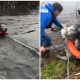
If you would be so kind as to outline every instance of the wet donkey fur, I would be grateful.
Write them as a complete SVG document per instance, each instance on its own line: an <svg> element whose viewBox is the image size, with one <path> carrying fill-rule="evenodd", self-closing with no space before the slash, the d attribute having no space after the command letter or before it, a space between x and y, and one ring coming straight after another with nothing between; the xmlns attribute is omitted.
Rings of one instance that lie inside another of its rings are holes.
<svg viewBox="0 0 80 80"><path fill-rule="evenodd" d="M61 35L63 39L64 37L66 41L67 38L68 40L71 39L69 40L74 40L74 44L77 49L80 50L80 24L78 23L76 23L76 25L68 27L67 26L67 30L63 29L61 31ZM57 55L59 56L57 57L63 60L67 60L68 59L67 54L68 53L69 58L73 57L71 55L66 48L64 49L66 53L66 56ZM66 35L67 33L67 37ZM67 44L66 43L66 45L67 45ZM64 53L63 52L63 54L64 54Z"/></svg>
<svg viewBox="0 0 80 80"><path fill-rule="evenodd" d="M4 24L0 24L0 32L4 32L3 33L7 32L7 29Z"/></svg>
<svg viewBox="0 0 80 80"><path fill-rule="evenodd" d="M76 24L75 27L75 33L76 31L75 38L75 45L78 50L80 50L80 24Z"/></svg>

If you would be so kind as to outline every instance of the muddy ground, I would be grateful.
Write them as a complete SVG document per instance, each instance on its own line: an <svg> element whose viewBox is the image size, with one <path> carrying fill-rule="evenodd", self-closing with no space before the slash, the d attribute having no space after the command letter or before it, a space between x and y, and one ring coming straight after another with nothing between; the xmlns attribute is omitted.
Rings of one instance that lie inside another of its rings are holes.
<svg viewBox="0 0 80 80"><path fill-rule="evenodd" d="M9 33L8 35L4 37L0 37L0 78L13 79L23 79L34 78L38 78L39 76L39 56L37 52L33 51L30 49L29 49L22 45L9 38L10 37L14 38L18 40L26 45L27 45L35 49L39 47L38 43L39 37L38 39L39 33L39 18L37 13L36 16L33 12L33 15L27 15L11 16L0 16L0 23L1 23L5 24L8 29L8 33Z"/></svg>
<svg viewBox="0 0 80 80"><path fill-rule="evenodd" d="M65 78L66 80L67 76L67 61L62 60L57 57L57 54L64 56L66 55L64 48L65 47L65 43L63 39L62 40L58 32L51 32L51 33L55 34L50 36L55 38L52 38L54 39L52 40L56 42L53 42L53 47L54 46L60 45L63 46L53 50L50 50L48 57L42 58L42 66L41 64L42 70L42 76L43 74L42 78L46 78L49 79L47 78L54 79L52 78L57 79L64 79ZM80 68L80 63L79 65L80 60L76 59L73 55L69 60L70 60L69 63L69 78L72 79L79 79L80 77L80 70L79 72ZM55 35L58 37L54 37ZM48 31L50 31L49 29ZM59 43L58 41L59 39ZM55 73L56 71L56 75ZM49 76L48 74L49 72Z"/></svg>

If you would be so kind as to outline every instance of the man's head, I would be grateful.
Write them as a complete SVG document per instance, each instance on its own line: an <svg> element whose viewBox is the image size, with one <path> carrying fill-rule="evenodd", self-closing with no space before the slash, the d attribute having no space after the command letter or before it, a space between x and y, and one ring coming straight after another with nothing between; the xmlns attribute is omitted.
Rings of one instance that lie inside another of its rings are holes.
<svg viewBox="0 0 80 80"><path fill-rule="evenodd" d="M61 4L57 2L55 2L54 4L53 2L54 10L55 10L54 15L54 16L58 17L56 16L60 15L61 11L62 13L63 8Z"/></svg>

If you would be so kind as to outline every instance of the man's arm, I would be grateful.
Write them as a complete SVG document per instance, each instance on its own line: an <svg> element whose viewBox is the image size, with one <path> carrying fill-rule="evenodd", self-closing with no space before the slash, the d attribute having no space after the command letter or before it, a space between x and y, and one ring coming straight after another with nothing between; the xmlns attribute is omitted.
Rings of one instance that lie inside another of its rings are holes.
<svg viewBox="0 0 80 80"><path fill-rule="evenodd" d="M55 18L54 19L54 24L58 26L57 27L61 28L59 29L63 28L63 27L59 21Z"/></svg>

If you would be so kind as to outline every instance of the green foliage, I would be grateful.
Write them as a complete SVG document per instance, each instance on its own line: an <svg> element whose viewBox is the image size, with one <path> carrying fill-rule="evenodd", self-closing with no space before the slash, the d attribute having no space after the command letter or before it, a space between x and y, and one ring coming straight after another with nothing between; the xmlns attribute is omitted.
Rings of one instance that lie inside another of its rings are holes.
<svg viewBox="0 0 80 80"><path fill-rule="evenodd" d="M47 64L42 67L42 78L45 79L60 79L65 77L66 71L66 66L65 62L64 62L61 60L55 60L51 62L52 63Z"/></svg>
<svg viewBox="0 0 80 80"><path fill-rule="evenodd" d="M42 67L41 74L42 72L41 77L43 79L64 79L67 75L67 61L63 62L65 61L54 59L56 60L54 60L50 63L48 64L46 64ZM69 61L69 66L70 74L72 71L73 73L76 67L74 63L70 62Z"/></svg>

